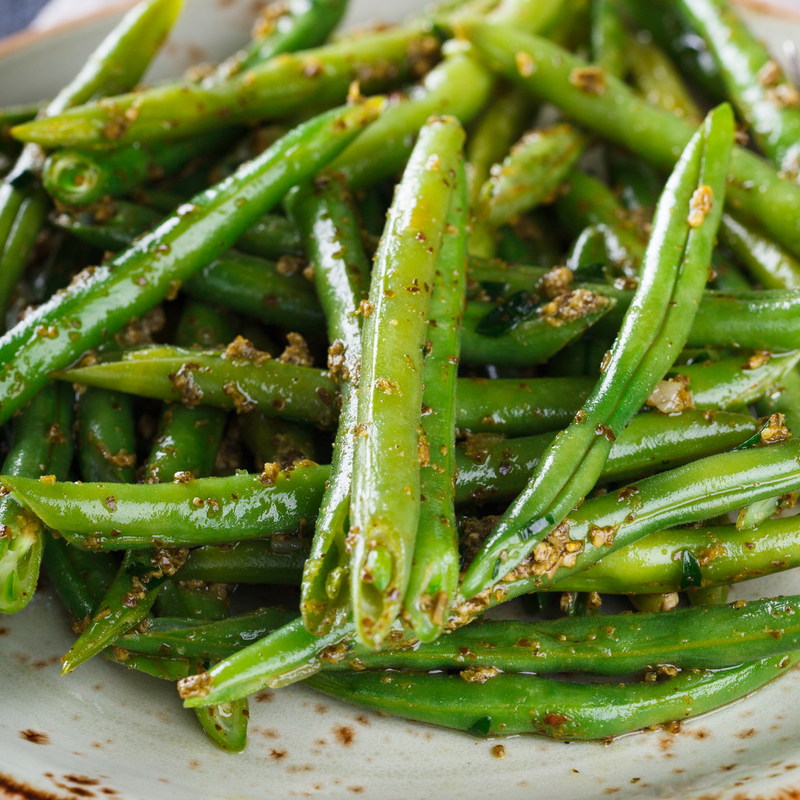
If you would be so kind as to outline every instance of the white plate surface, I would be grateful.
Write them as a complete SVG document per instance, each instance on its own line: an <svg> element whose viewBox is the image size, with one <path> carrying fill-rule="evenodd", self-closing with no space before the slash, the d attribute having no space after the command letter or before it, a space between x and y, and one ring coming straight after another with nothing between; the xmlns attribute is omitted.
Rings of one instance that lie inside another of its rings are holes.
<svg viewBox="0 0 800 800"><path fill-rule="evenodd" d="M0 618L0 797L29 800L99 798L114 800L256 800L306 797L384 800L517 799L584 800L591 798L681 798L685 800L789 800L800 797L800 676L797 668L752 697L684 725L681 734L653 733L629 735L610 744L566 744L529 737L504 738L505 758L497 759L492 752L496 743L361 711L299 686L258 695L251 705L250 741L246 753L236 756L219 752L204 736L190 711L183 710L173 686L95 659L67 678L59 678L59 658L73 643L66 616L50 592L39 593L22 614ZM37 37L24 36L0 46L0 105L51 96L118 19L118 14L99 16ZM246 39L254 8L253 0L188 0L186 11L150 75L156 78L178 73L194 61L224 57ZM800 50L800 22L747 10L746 18L777 53L785 39L793 39ZM397 19L422 3L417 0L355 0L348 20ZM733 598L800 592L800 576L793 573L736 587Z"/></svg>

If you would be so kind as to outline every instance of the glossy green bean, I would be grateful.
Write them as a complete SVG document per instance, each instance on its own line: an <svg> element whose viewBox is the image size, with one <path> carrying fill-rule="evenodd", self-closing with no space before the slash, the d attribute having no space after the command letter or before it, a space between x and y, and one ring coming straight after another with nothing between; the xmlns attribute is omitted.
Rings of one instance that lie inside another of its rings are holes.
<svg viewBox="0 0 800 800"><path fill-rule="evenodd" d="M299 465L290 471L235 476L224 478L209 478L179 483L154 484L150 486L61 483L38 485L39 481L8 476L9 487L24 493L28 505L47 526L62 531L88 549L127 549L151 546L174 547L251 539L286 531L295 532L302 517L311 522L317 514L329 467L313 465Z"/></svg>
<svg viewBox="0 0 800 800"><path fill-rule="evenodd" d="M580 171L574 171L567 183L568 190L557 199L556 208L560 222L576 237L589 226L599 231L603 238L608 259L624 274L637 274L644 257L647 239L643 232L627 214L612 193L603 183Z"/></svg>
<svg viewBox="0 0 800 800"><path fill-rule="evenodd" d="M463 128L453 116L430 119L422 129L392 203L373 269L369 298L370 310L364 321L356 430L360 432L355 444L350 517L352 548L350 556L350 589L357 628L362 641L378 647L400 610L409 577L419 516L420 498L420 411L422 400L422 352L436 268L464 140Z"/></svg>
<svg viewBox="0 0 800 800"><path fill-rule="evenodd" d="M130 147L113 150L87 151L62 149L50 154L43 167L42 183L53 198L66 205L83 206L111 197L123 196L140 185L167 176L177 171L192 159L210 150L217 149L230 139L231 131L223 129L199 136L151 146Z"/></svg>
<svg viewBox="0 0 800 800"><path fill-rule="evenodd" d="M490 176L490 169L504 158L511 147L521 136L532 120L536 106L528 93L521 89L507 87L490 102L475 123L467 139L465 154L470 209L475 209L481 188Z"/></svg>
<svg viewBox="0 0 800 800"><path fill-rule="evenodd" d="M387 714L435 724L481 736L532 733L570 741L604 739L677 719L685 719L741 698L785 672L800 659L800 655L794 654L758 661L722 670L687 671L665 681L622 684L567 683L537 676L501 673L483 682L454 675L375 671L331 673L323 672L308 679L309 685L338 699Z"/></svg>
<svg viewBox="0 0 800 800"><path fill-rule="evenodd" d="M672 468L695 459L726 451L743 443L758 430L758 422L748 415L719 412L712 415L700 411L688 410L673 417L655 413L637 415L629 424L614 443L599 479L600 483L635 480L653 472ZM501 501L509 502L524 489L526 482L554 437L554 432L509 439L493 434L480 434L470 437L457 451L458 478L456 501L477 504Z"/></svg>
<svg viewBox="0 0 800 800"><path fill-rule="evenodd" d="M706 519L731 511L744 505L791 491L797 478L796 465L790 463L798 445L790 441L782 444L739 450L694 461L684 466L644 479L628 489L589 500L569 514L567 524L539 546L538 550L494 586L460 604L452 616L455 625L465 624L488 607L511 599L525 593L544 589L563 581L558 590L593 591L574 581L580 571L603 560L618 549L662 528L681 523ZM627 582L630 587L646 582L635 579ZM661 589L642 589L639 593L652 593Z"/></svg>
<svg viewBox="0 0 800 800"><path fill-rule="evenodd" d="M314 266L314 279L327 322L329 349L329 366L339 385L341 403L339 424L334 443L330 477L324 494L301 589L301 607L304 623L309 631L319 634L326 632L347 613L349 555L345 543L348 527L355 446L353 432L357 422L358 406L357 386L361 367L361 302L366 299L369 276L369 266L362 244L348 185L341 173L333 172L309 186L298 188L289 201L289 209L302 233L307 257Z"/></svg>
<svg viewBox="0 0 800 800"><path fill-rule="evenodd" d="M14 420L12 445L3 464L3 473L38 479L51 475L60 480L65 479L72 459L73 446L71 433L72 421L72 395L68 388L49 385L35 397L26 409ZM18 612L27 605L35 591L47 533L41 521L33 517L12 498L4 496L0 501L0 611L9 614Z"/></svg>
<svg viewBox="0 0 800 800"><path fill-rule="evenodd" d="M215 82L229 78L281 54L322 45L341 19L347 7L347 0L315 0L308 2L301 0L292 0L277 9L264 9L257 24L251 44L219 65L211 79Z"/></svg>
<svg viewBox="0 0 800 800"><path fill-rule="evenodd" d="M516 143L502 163L492 169L491 176L481 188L476 211L478 218L493 226L499 226L509 222L519 214L551 200L585 148L587 140L583 134L569 124L561 123L548 128L530 131Z"/></svg>
<svg viewBox="0 0 800 800"><path fill-rule="evenodd" d="M592 61L600 66L605 73L624 80L627 69L626 63L626 50L628 46L625 29L618 16L610 0L593 0L591 7L591 51Z"/></svg>
<svg viewBox="0 0 800 800"><path fill-rule="evenodd" d="M302 540L295 535L278 533L268 540L240 541L220 546L206 545L192 549L180 573L183 580L199 580L215 583L244 583L299 586L308 551L303 546Z"/></svg>
<svg viewBox="0 0 800 800"><path fill-rule="evenodd" d="M133 483L136 461L134 423L131 396L122 393L104 389L88 388L81 394L77 408L78 453L82 477L88 481L104 481Z"/></svg>
<svg viewBox="0 0 800 800"><path fill-rule="evenodd" d="M414 74L415 62L428 67L426 59L438 51L438 41L425 31L421 23L372 33L353 39L295 53L288 53L258 65L228 80L207 85L188 82L169 83L140 92L115 96L108 102L87 104L46 120L36 121L11 129L17 138L47 147L87 147L112 143L117 146L137 141L147 143L192 135L241 122L294 116L307 110L323 108L343 102L352 81L361 79L363 91L371 93L386 88Z"/></svg>
<svg viewBox="0 0 800 800"><path fill-rule="evenodd" d="M5 420L42 386L51 370L66 367L76 356L115 332L132 317L139 316L173 291L177 284L229 248L242 232L281 199L289 188L317 171L378 114L383 101L376 99L326 113L301 125L227 180L197 197L123 254L83 276L69 288L28 315L15 329L0 339L0 357L3 361L0 420Z"/></svg>
<svg viewBox="0 0 800 800"><path fill-rule="evenodd" d="M797 595L739 603L679 609L656 613L603 615L599 617L579 616L531 623L512 620L478 621L423 645L389 647L382 651L366 652L353 648L345 659L325 667L325 671L353 669L353 660L358 658L357 668L427 671L494 667L503 671L546 673L577 672L608 676L625 675L666 664L683 669L715 669L736 666L744 662L790 654L800 648L800 624L797 612ZM180 630L175 637L181 642L188 634ZM193 655L196 650L187 647L187 654Z"/></svg>
<svg viewBox="0 0 800 800"><path fill-rule="evenodd" d="M800 262L795 257L762 233L754 226L737 218L734 214L724 213L720 223L720 239L733 253L741 264L747 269L748 273L766 289L800 288Z"/></svg>
<svg viewBox="0 0 800 800"><path fill-rule="evenodd" d="M203 404L224 408L235 408L238 413L249 413L257 409L269 415L302 421L322 428L331 427L336 417L335 401L338 387L324 372L283 362L255 349L247 340L238 338L225 350L197 350L157 345L123 353L117 360L108 361L55 374L61 379L100 387L115 386L130 393L170 401L178 401L191 407Z"/></svg>
<svg viewBox="0 0 800 800"><path fill-rule="evenodd" d="M422 641L432 641L442 632L446 613L458 586L460 556L458 550L455 510L456 464L455 436L456 430L456 378L460 347L460 324L465 298L469 209L465 168L460 164L435 273L422 374L424 388L422 397L423 411L421 422L424 443L420 456L420 513L412 563L403 607L418 638Z"/></svg>
<svg viewBox="0 0 800 800"><path fill-rule="evenodd" d="M155 618L144 633L130 632L120 637L115 644L120 647L133 652L151 655L167 655L171 657L186 657L206 660L223 658L274 631L297 618L297 613L278 607L269 607L215 622L162 618Z"/></svg>
<svg viewBox="0 0 800 800"><path fill-rule="evenodd" d="M591 392L595 382L592 377L501 379L459 379L457 420L461 431L495 433L510 436L522 436L558 430L567 426ZM715 361L702 361L673 367L667 374L667 379L680 375L688 379L688 387L695 408L726 410L742 404L749 404L778 389L787 374L797 363L800 353L777 354L755 366L744 354Z"/></svg>
<svg viewBox="0 0 800 800"><path fill-rule="evenodd" d="M800 132L800 95L762 43L751 33L733 8L724 0L680 0L675 6L687 23L703 37L718 65L727 94L741 117L751 130L759 148L791 179L796 180L800 171L800 147L797 143Z"/></svg>
<svg viewBox="0 0 800 800"><path fill-rule="evenodd" d="M182 284L181 290L193 297L206 302L218 304L238 313L249 315L267 324L284 327L307 335L324 331L324 318L312 285L299 273L284 275L274 263L256 257L230 252L203 268Z"/></svg>
<svg viewBox="0 0 800 800"><path fill-rule="evenodd" d="M699 124L704 116L699 107L684 84L680 74L664 52L652 41L641 41L636 35L628 35L625 44L625 58L632 75L634 85L648 101L671 113Z"/></svg>

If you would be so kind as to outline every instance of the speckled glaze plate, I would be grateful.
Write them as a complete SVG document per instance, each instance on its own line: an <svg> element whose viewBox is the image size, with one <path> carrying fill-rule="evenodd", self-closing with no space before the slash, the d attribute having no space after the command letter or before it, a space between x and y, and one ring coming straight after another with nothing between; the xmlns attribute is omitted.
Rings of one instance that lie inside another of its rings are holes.
<svg viewBox="0 0 800 800"><path fill-rule="evenodd" d="M335 702L302 685L257 695L251 705L250 741L246 753L236 756L220 752L206 739L190 712L183 709L173 686L95 659L67 678L59 678L59 660L73 642L65 614L46 588L17 616L0 618L0 798L147 800L257 800L302 797L412 800L457 798L575 800L591 798L680 798L687 800L788 800L800 797L800 674L797 668L748 699L684 724L680 735L657 732L629 735L609 744L561 743L530 737L504 738L505 758L492 754L496 743L397 719L389 719ZM95 44L111 29L123 11L117 9L41 35L23 34L0 44L0 105L51 96L67 76L73 75ZM245 40L257 4L250 0L188 0L185 13L150 75L155 78L178 74L193 61L222 58ZM742 13L779 55L787 38L800 45L800 15L774 14L762 5L749 5ZM349 23L375 18L398 19L423 3L419 0L354 0ZM800 592L800 575L791 573L738 586L731 599Z"/></svg>

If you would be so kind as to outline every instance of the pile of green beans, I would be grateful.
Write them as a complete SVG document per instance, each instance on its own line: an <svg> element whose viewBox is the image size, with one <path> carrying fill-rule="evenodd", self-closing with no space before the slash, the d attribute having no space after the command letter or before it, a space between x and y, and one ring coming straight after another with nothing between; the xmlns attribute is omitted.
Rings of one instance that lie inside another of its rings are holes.
<svg viewBox="0 0 800 800"><path fill-rule="evenodd" d="M573 741L611 738L710 711L761 688L800 660L799 596L724 604L731 586L800 565L800 518L790 514L800 491L800 313L800 94L724 0L449 0L397 26L331 36L347 9L346 0L312 0L268 6L247 45L209 73L131 91L178 16L180 0L142 0L53 102L0 109L5 138L23 143L0 187L0 304L10 327L0 339L0 425L5 426L0 496L0 613L26 613L43 566L72 623L77 640L62 661L65 676L95 656L177 683L178 693L217 746L236 753L246 747L250 694L299 682L351 704L480 736L529 733ZM734 111L752 136L755 151L736 146ZM624 682L552 680L552 673L580 673ZM483 619L486 610L509 603L501 620ZM284 605L262 606L265 588Z"/></svg>

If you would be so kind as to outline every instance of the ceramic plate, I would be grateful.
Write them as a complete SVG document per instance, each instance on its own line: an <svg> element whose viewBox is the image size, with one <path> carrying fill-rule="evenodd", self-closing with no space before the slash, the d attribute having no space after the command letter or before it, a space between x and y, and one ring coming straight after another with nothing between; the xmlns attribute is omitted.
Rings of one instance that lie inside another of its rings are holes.
<svg viewBox="0 0 800 800"><path fill-rule="evenodd" d="M690 800L787 800L800 797L800 672L797 668L752 697L683 725L681 734L639 733L616 740L613 744L561 743L529 737L504 738L505 758L493 756L494 742L376 715L335 702L301 685L257 695L251 705L250 741L246 753L236 756L218 751L203 734L190 712L182 708L173 686L95 659L67 678L59 678L59 658L73 643L66 616L46 588L17 616L0 618L0 798L147 800L237 800L301 797L401 800L541 797L549 800L663 798ZM94 45L112 28L122 12L111 12L38 36L23 34L0 45L0 105L52 96L65 77L74 74ZM224 57L245 40L256 6L251 0L188 0L186 11L150 75L154 78L177 74L194 61ZM800 45L800 17L779 16L754 6L742 13L777 54L787 38ZM348 21L399 18L423 3L418 0L355 0ZM733 598L800 592L800 577L793 573L737 587Z"/></svg>

